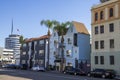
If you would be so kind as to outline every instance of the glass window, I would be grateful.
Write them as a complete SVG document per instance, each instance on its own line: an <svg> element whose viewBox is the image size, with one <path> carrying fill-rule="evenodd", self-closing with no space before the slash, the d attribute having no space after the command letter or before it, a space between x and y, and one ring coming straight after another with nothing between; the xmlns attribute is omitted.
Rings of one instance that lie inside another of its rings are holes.
<svg viewBox="0 0 120 80"><path fill-rule="evenodd" d="M66 56L71 56L71 50L67 50L66 52Z"/></svg>
<svg viewBox="0 0 120 80"><path fill-rule="evenodd" d="M104 56L100 56L100 63L103 64L104 64Z"/></svg>
<svg viewBox="0 0 120 80"><path fill-rule="evenodd" d="M103 11L101 11L100 14L100 19L102 20L104 16Z"/></svg>
<svg viewBox="0 0 120 80"><path fill-rule="evenodd" d="M41 66L42 65L44 61L42 60L38 60L38 62Z"/></svg>
<svg viewBox="0 0 120 80"><path fill-rule="evenodd" d="M114 56L110 56L110 65L114 65Z"/></svg>
<svg viewBox="0 0 120 80"><path fill-rule="evenodd" d="M98 64L98 56L95 56L95 64Z"/></svg>
<svg viewBox="0 0 120 80"><path fill-rule="evenodd" d="M26 47L26 43L25 44L24 42L23 47Z"/></svg>
<svg viewBox="0 0 120 80"><path fill-rule="evenodd" d="M114 39L110 39L110 48L114 48Z"/></svg>
<svg viewBox="0 0 120 80"><path fill-rule="evenodd" d="M101 40L100 43L100 48L103 49L104 49L104 40Z"/></svg>
<svg viewBox="0 0 120 80"><path fill-rule="evenodd" d="M98 13L96 11L95 16L95 21L99 20L98 19Z"/></svg>
<svg viewBox="0 0 120 80"><path fill-rule="evenodd" d="M26 55L26 52L23 52L23 55Z"/></svg>
<svg viewBox="0 0 120 80"><path fill-rule="evenodd" d="M98 41L95 41L95 49L98 49L99 43L98 45Z"/></svg>
<svg viewBox="0 0 120 80"><path fill-rule="evenodd" d="M39 50L39 54L42 55L44 54L44 50Z"/></svg>
<svg viewBox="0 0 120 80"><path fill-rule="evenodd" d="M109 17L113 17L114 13L113 12L113 8L110 8L109 11Z"/></svg>
<svg viewBox="0 0 120 80"><path fill-rule="evenodd" d="M27 62L24 60L22 60L21 63L24 64Z"/></svg>
<svg viewBox="0 0 120 80"><path fill-rule="evenodd" d="M45 44L44 43L44 40L40 40L39 43L41 45Z"/></svg>
<svg viewBox="0 0 120 80"><path fill-rule="evenodd" d="M95 34L98 34L98 26L96 26L95 29Z"/></svg>
<svg viewBox="0 0 120 80"><path fill-rule="evenodd" d="M68 44L71 44L71 41L69 37L68 40Z"/></svg>
<svg viewBox="0 0 120 80"><path fill-rule="evenodd" d="M104 25L101 25L100 28L100 33L104 33Z"/></svg>
<svg viewBox="0 0 120 80"><path fill-rule="evenodd" d="M112 23L110 24L109 25L109 30L110 32L114 32L114 24Z"/></svg>

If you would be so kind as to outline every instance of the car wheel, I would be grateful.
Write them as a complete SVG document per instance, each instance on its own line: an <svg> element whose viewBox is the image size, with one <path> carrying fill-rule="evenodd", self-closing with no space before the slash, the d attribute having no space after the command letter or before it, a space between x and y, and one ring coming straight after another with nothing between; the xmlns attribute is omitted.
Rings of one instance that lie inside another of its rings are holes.
<svg viewBox="0 0 120 80"><path fill-rule="evenodd" d="M102 74L102 78L105 78L107 76L103 75Z"/></svg>
<svg viewBox="0 0 120 80"><path fill-rule="evenodd" d="M77 73L74 73L74 75L77 75Z"/></svg>
<svg viewBox="0 0 120 80"><path fill-rule="evenodd" d="M87 75L89 78L91 76L89 72Z"/></svg>

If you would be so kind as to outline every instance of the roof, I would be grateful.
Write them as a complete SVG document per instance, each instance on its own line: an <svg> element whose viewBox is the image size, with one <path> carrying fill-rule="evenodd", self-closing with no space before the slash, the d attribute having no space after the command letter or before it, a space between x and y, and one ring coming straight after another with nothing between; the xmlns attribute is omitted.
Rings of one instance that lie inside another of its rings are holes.
<svg viewBox="0 0 120 80"><path fill-rule="evenodd" d="M47 39L51 36L45 35L42 36L34 38L26 39L25 42L30 42L39 40L46 39Z"/></svg>
<svg viewBox="0 0 120 80"><path fill-rule="evenodd" d="M84 24L79 22L74 21L72 22L75 28L78 33L81 33L90 35L87 29Z"/></svg>

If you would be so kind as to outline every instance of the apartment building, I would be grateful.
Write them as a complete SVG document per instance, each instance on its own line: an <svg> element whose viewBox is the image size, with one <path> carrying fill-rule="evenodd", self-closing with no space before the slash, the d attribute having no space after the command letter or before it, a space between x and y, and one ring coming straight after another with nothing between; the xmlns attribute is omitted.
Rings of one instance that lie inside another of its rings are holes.
<svg viewBox="0 0 120 80"><path fill-rule="evenodd" d="M47 53L48 55L48 38L50 38L46 35L36 38L33 38L27 39L23 45L22 45L21 49L20 60L20 64L25 64L29 67L27 68L31 68L36 65L39 65L40 67L47 68L48 57Z"/></svg>
<svg viewBox="0 0 120 80"><path fill-rule="evenodd" d="M57 31L54 31L50 38L50 65L55 66L56 70L60 71L62 58L64 57L64 62L63 64L64 68L66 66L73 66L75 68L83 68L88 67L84 65L90 64L90 37L89 33L84 24L79 22L73 21L72 24L72 26L68 28L68 30L66 34L64 36L64 42L62 46L61 41L61 36L58 35ZM62 52L62 47L64 47L63 50ZM63 56L62 54L63 52Z"/></svg>
<svg viewBox="0 0 120 80"><path fill-rule="evenodd" d="M120 0L100 0L101 3L92 7L91 11L92 21L92 44L91 48L92 46L91 61L91 68L92 70L96 68L110 69L114 69L116 72L120 74L120 61L119 63L120 57Z"/></svg>

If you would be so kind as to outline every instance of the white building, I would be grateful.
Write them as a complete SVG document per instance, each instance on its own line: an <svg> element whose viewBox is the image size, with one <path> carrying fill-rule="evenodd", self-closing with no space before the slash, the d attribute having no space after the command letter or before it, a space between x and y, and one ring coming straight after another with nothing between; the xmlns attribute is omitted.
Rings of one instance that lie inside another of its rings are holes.
<svg viewBox="0 0 120 80"><path fill-rule="evenodd" d="M12 35L8 35L10 36L6 38L5 41L5 48L8 49L13 49L14 51L14 55L15 63L18 64L20 63L20 47L21 45L19 41L20 37L20 35L14 34L10 34Z"/></svg>
<svg viewBox="0 0 120 80"><path fill-rule="evenodd" d="M6 64L10 64L15 63L15 60L13 58L13 50L11 49L5 49L1 47L0 48L0 66Z"/></svg>
<svg viewBox="0 0 120 80"><path fill-rule="evenodd" d="M63 63L64 67L67 66L73 66L74 68L83 67L85 66L80 66L80 63L84 64L86 63L90 63L90 36L88 32L88 31L84 25L84 24L77 22L74 21L72 22L73 26L69 27L67 32L65 36L64 34L64 65ZM61 44L61 36L58 35L56 31L54 31L50 38L50 65L55 66L56 66L56 70L60 70L61 64L62 53Z"/></svg>
<svg viewBox="0 0 120 80"><path fill-rule="evenodd" d="M120 59L120 0L100 0L102 1L101 3L97 5L92 7L91 11L92 15L92 45L91 62L91 68L92 70L96 68L110 69L114 69L116 72L120 74L120 61L119 63Z"/></svg>

